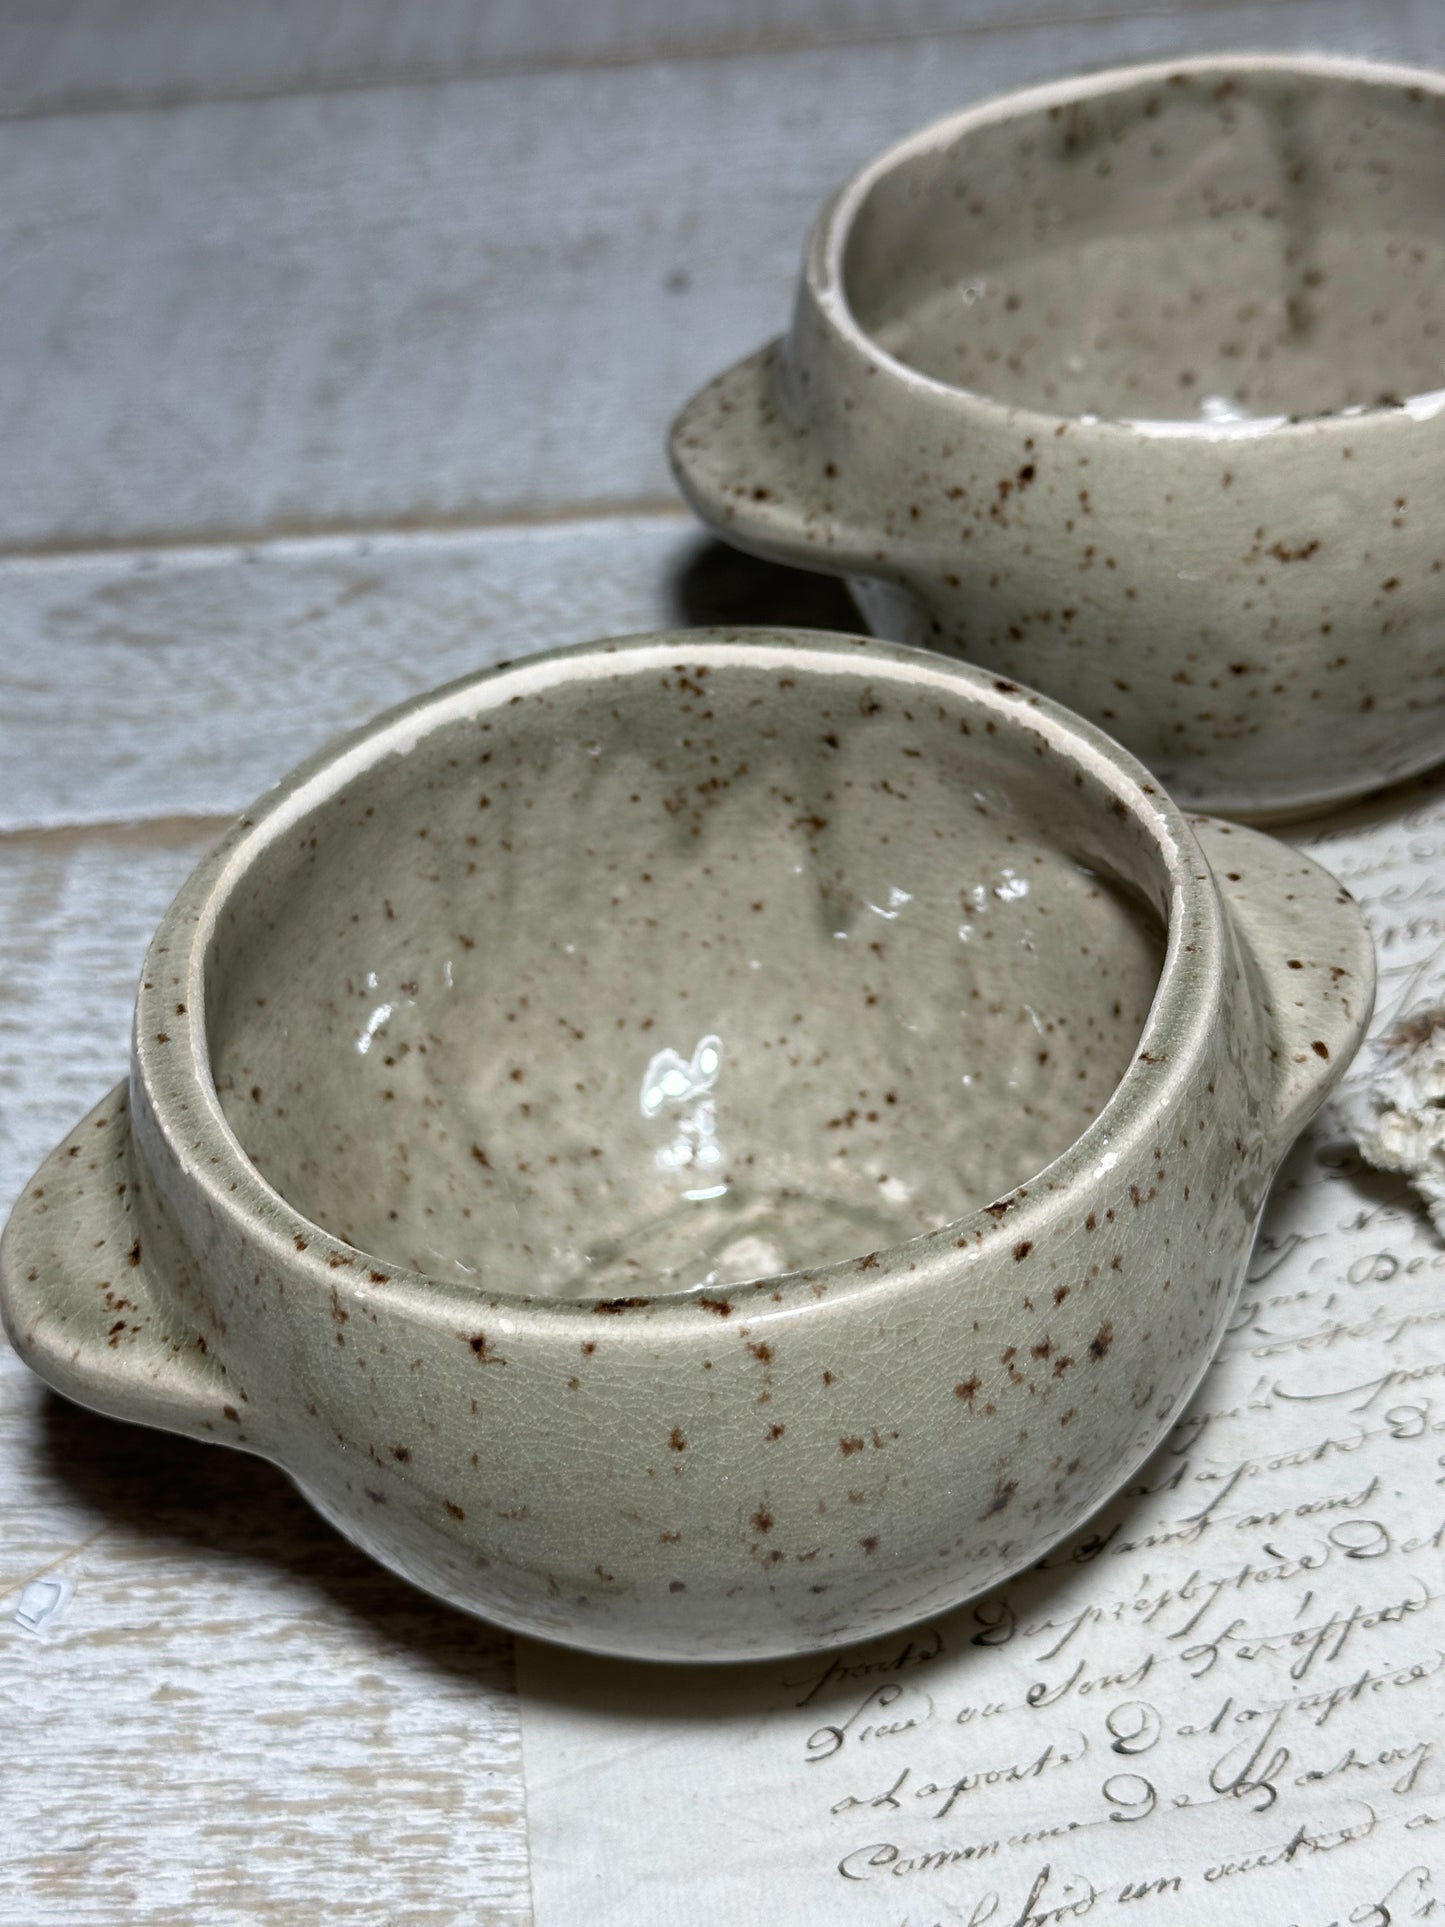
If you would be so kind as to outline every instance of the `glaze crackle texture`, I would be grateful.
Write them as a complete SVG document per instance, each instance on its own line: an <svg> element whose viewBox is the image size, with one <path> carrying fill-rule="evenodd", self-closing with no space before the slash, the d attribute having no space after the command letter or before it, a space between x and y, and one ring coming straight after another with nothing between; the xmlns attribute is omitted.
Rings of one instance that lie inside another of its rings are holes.
<svg viewBox="0 0 1445 1927"><path fill-rule="evenodd" d="M1124 741L1182 801L1258 818L1309 810L1424 768L1445 754L1445 544L1441 537L1445 448L1445 80L1357 61L1234 57L1120 70L995 100L927 128L863 169L825 208L809 241L790 334L704 388L674 423L670 455L685 495L727 539L772 558L845 575L874 630L978 662L1046 690Z"/></svg>
<svg viewBox="0 0 1445 1927"><path fill-rule="evenodd" d="M36 1371L83 1403L272 1457L344 1533L432 1593L521 1629L594 1649L664 1658L744 1658L844 1643L925 1615L994 1584L1079 1524L1160 1439L1206 1364L1230 1310L1271 1173L1356 1046L1372 1002L1373 955L1352 903L1319 868L1252 831L1185 817L1115 744L1019 685L921 653L847 637L701 631L588 646L501 669L416 701L308 765L240 822L183 890L154 940L137 1004L133 1077L55 1152L15 1209L0 1263L5 1328Z"/></svg>

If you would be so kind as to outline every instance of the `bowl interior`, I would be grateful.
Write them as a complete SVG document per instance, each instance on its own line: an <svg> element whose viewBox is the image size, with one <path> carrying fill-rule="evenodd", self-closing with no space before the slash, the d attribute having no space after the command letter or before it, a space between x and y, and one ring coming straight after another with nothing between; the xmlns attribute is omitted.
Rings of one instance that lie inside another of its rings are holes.
<svg viewBox="0 0 1445 1927"><path fill-rule="evenodd" d="M926 138L880 175L858 208L844 244L843 282L854 317L891 355L938 380L1014 404L1065 416L1204 421L1307 416L1394 404L1445 388L1445 97L1429 87L1342 73L1230 68L1128 78L1069 103L1026 109Z"/></svg>
<svg viewBox="0 0 1445 1927"><path fill-rule="evenodd" d="M362 772L316 780L303 818L266 842L229 889L205 956L205 1011L212 1072L229 1124L264 1178L303 1214L364 1251L436 1276L529 1295L613 1297L707 1288L860 1255L944 1224L1023 1183L1068 1147L1106 1102L1134 1054L1162 971L1166 891L1160 851L1066 734L1014 698L983 706L962 679L871 654L737 646L671 654L642 650L522 666L439 709L407 754L378 749Z"/></svg>

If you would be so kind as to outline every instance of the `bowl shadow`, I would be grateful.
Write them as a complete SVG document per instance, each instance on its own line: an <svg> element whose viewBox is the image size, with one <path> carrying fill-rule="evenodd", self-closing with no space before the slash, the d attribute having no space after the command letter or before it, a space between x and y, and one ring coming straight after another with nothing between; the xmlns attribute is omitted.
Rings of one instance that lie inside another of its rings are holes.
<svg viewBox="0 0 1445 1927"><path fill-rule="evenodd" d="M37 1413L37 1446L45 1472L101 1520L124 1527L135 1542L217 1556L218 1562L262 1565L297 1580L299 1591L319 1593L342 1618L363 1623L382 1648L403 1648L442 1672L468 1680L491 1698L514 1696L513 1637L500 1627L457 1611L415 1588L354 1547L313 1511L279 1468L257 1456L108 1418L47 1390Z"/></svg>
<svg viewBox="0 0 1445 1927"><path fill-rule="evenodd" d="M662 587L669 621L685 626L763 625L867 634L863 619L842 581L835 576L804 571L766 561L705 537L669 571Z"/></svg>
<svg viewBox="0 0 1445 1927"><path fill-rule="evenodd" d="M1258 826L1270 833L1313 851L1328 868L1329 842L1332 837L1365 833L1389 822L1406 828L1415 812L1431 812L1445 797L1445 759L1415 774L1367 791L1357 797L1290 816L1280 815Z"/></svg>

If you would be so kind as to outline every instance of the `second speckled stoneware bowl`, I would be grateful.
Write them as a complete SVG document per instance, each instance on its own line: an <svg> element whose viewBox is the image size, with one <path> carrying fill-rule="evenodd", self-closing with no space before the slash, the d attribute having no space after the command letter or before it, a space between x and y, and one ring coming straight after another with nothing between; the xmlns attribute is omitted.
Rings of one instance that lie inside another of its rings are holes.
<svg viewBox="0 0 1445 1927"><path fill-rule="evenodd" d="M1355 1049L1372 1002L1372 948L1354 904L1320 868L1253 831L1185 819L1134 762L1102 735L1019 686L926 654L841 636L698 631L595 645L502 668L411 703L308 765L243 818L184 888L154 938L137 1003L131 1078L71 1133L20 1198L0 1248L0 1310L18 1352L61 1392L103 1410L273 1458L345 1534L430 1592L516 1628L608 1653L718 1660L832 1646L915 1619L996 1583L1078 1525L1157 1443L1202 1373L1228 1316L1272 1171Z"/></svg>
<svg viewBox="0 0 1445 1927"><path fill-rule="evenodd" d="M970 659L1045 690L1098 722L1141 757L1179 800L1239 815L1290 815L1398 779L1445 756L1445 77L1356 61L1222 57L1097 74L989 102L927 128L870 164L826 206L809 241L790 334L704 388L673 426L671 459L690 502L731 542L784 562L844 574L876 631Z"/></svg>

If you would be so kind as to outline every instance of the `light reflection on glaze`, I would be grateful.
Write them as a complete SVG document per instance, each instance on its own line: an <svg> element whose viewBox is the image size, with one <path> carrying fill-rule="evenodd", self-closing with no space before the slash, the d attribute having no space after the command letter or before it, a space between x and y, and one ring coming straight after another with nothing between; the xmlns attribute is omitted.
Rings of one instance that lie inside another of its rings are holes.
<svg viewBox="0 0 1445 1927"><path fill-rule="evenodd" d="M724 1158L717 1136L717 1109L712 1097L722 1065L723 1047L720 1037L708 1034L699 1041L688 1060L673 1048L665 1048L652 1056L642 1081L640 1104L642 1116L650 1121L662 1116L673 1134L654 1153L654 1165L665 1172L709 1172L718 1169ZM711 1182L685 1190L683 1197L690 1201L712 1200L727 1193L728 1183Z"/></svg>
<svg viewBox="0 0 1445 1927"><path fill-rule="evenodd" d="M896 886L890 886L887 895L886 906L869 901L868 908L875 914L889 921L895 921L900 915L904 907L913 901L913 894Z"/></svg>
<svg viewBox="0 0 1445 1927"><path fill-rule="evenodd" d="M653 1118L666 1105L678 1105L713 1090L721 1066L723 1051L721 1039L709 1034L700 1040L689 1059L685 1059L675 1049L665 1048L652 1057L642 1080L641 1109L644 1117Z"/></svg>
<svg viewBox="0 0 1445 1927"><path fill-rule="evenodd" d="M356 1041L356 1051L363 1056L369 1051L376 1036L392 1015L395 1006L388 1002L383 1002L374 1009L365 1026Z"/></svg>

